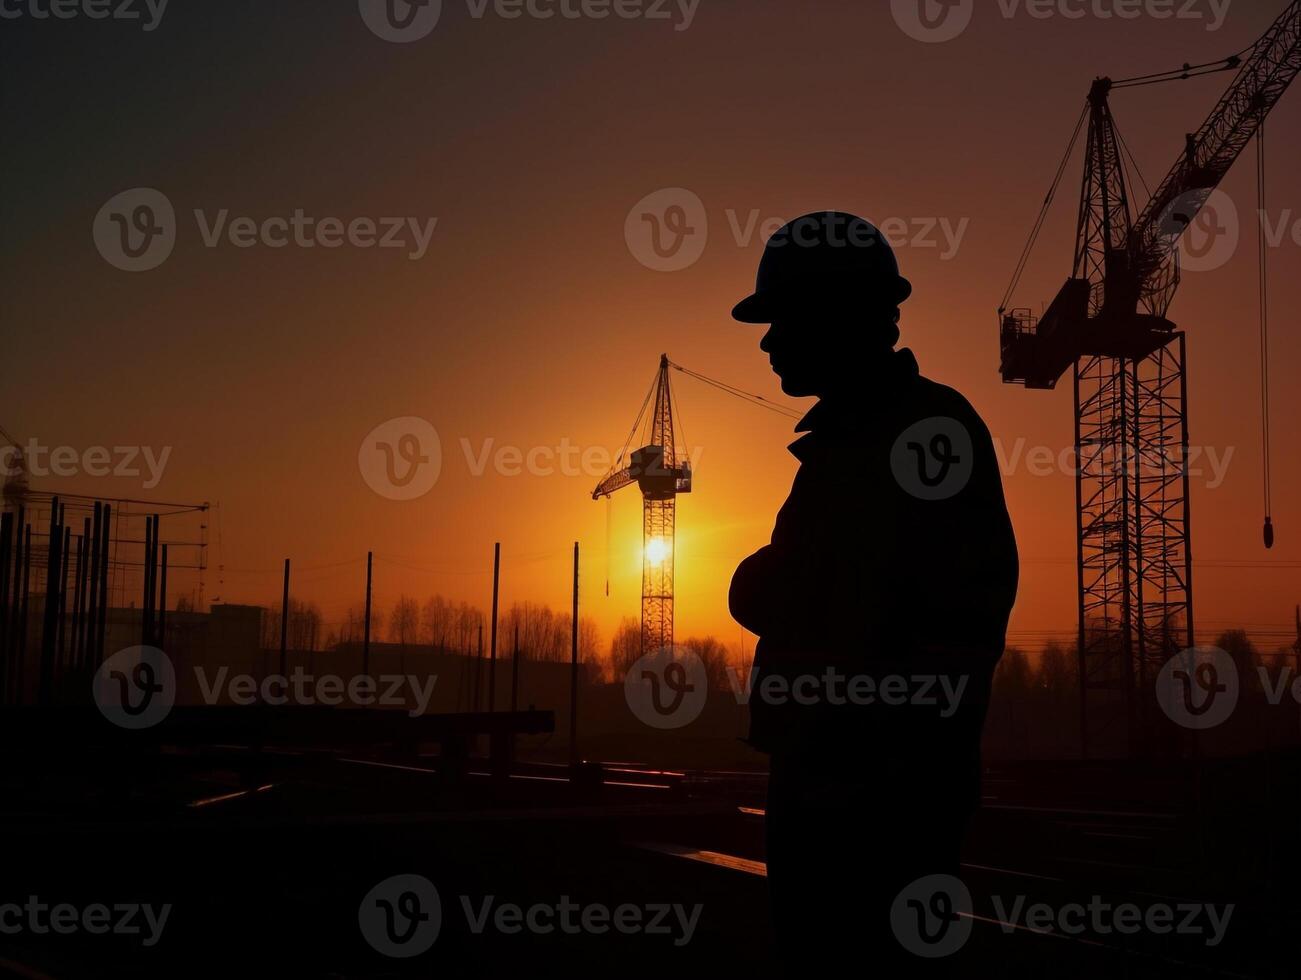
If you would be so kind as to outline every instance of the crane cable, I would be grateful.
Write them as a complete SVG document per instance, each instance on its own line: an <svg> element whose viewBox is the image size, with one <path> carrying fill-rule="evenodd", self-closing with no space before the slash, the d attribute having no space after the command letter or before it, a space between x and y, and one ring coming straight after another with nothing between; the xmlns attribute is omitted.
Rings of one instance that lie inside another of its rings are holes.
<svg viewBox="0 0 1301 980"><path fill-rule="evenodd" d="M1265 228L1266 180L1266 156L1265 127L1263 119L1257 133L1257 204L1259 248L1258 270L1259 286L1262 464L1264 514L1263 537L1265 549L1273 548L1274 530L1272 522L1270 430L1268 318L1268 245Z"/></svg>
<svg viewBox="0 0 1301 980"><path fill-rule="evenodd" d="M804 415L797 410L771 401L763 396L747 392L736 387L698 373L669 360L669 366L680 372L757 406L796 420L801 419Z"/></svg>
<svg viewBox="0 0 1301 980"><path fill-rule="evenodd" d="M1088 115L1089 107L1086 101L1066 149L1027 242L1021 254L1011 280L999 306L1000 326L1002 317L1020 281L1032 251L1042 230L1068 164Z"/></svg>
<svg viewBox="0 0 1301 980"><path fill-rule="evenodd" d="M803 417L802 413L792 408L775 403L760 395L751 393L693 371L669 360L669 367L757 406L797 420ZM616 471L623 460L639 428L649 402L657 387L658 376L648 392L627 440L611 472ZM610 593L610 576L612 505L612 495L606 495L606 571L605 594L608 599ZM676 423L676 431L681 429L680 418Z"/></svg>

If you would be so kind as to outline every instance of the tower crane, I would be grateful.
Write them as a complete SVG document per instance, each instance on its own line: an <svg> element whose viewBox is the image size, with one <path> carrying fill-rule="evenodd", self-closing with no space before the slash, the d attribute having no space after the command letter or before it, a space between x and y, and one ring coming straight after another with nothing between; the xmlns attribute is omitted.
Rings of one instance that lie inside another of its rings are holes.
<svg viewBox="0 0 1301 980"><path fill-rule="evenodd" d="M610 496L620 488L636 483L643 496L643 532L641 610L641 654L653 653L673 645L673 627L675 532L676 495L691 492L691 470L689 458L679 457L676 447L672 395L669 375L670 361L664 353L652 384L624 447L610 472L593 491L593 500ZM628 447L640 431L644 431L643 446L628 454Z"/></svg>
<svg viewBox="0 0 1301 980"><path fill-rule="evenodd" d="M1084 745L1088 744L1088 706L1091 691L1122 695L1131 741L1137 736L1137 698L1169 655L1193 643L1193 586L1186 462L1188 446L1185 335L1166 317L1180 279L1177 244L1301 69L1301 0L1293 0L1260 39L1247 49L1221 61L1123 80L1096 78L1048 197L999 309L1002 379L1034 389L1052 389L1069 370L1075 395L1079 661ZM1221 71L1237 71L1233 82L1198 131L1186 136L1184 150L1141 212L1133 217L1125 159L1133 160L1116 126L1108 99L1118 89L1195 77ZM1074 146L1087 121L1085 164L1072 274L1041 316L1009 305ZM1272 544L1273 528L1266 514L1265 543Z"/></svg>

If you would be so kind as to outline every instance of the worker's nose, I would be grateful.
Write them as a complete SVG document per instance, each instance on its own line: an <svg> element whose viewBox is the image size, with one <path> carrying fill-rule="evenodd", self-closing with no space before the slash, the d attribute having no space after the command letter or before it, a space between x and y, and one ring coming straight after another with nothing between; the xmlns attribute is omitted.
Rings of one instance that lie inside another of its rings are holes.
<svg viewBox="0 0 1301 980"><path fill-rule="evenodd" d="M760 342L761 351L768 353L772 352L774 334L776 330L776 326L772 325L765 333Z"/></svg>

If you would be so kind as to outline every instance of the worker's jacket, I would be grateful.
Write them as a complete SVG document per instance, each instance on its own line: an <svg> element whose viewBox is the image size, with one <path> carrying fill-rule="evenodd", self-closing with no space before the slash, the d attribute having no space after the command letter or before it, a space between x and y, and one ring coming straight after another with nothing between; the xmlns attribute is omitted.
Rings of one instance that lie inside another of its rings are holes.
<svg viewBox="0 0 1301 980"><path fill-rule="evenodd" d="M730 607L737 621L759 636L750 688L750 742L765 752L845 760L902 791L976 803L979 777L979 742L994 668L1002 653L1018 576L1017 555L992 439L976 412L959 393L921 377L911 350L892 352L852 398L819 401L795 430L807 433L789 448L801 464L788 499L778 514L770 544L743 561L731 582Z"/></svg>

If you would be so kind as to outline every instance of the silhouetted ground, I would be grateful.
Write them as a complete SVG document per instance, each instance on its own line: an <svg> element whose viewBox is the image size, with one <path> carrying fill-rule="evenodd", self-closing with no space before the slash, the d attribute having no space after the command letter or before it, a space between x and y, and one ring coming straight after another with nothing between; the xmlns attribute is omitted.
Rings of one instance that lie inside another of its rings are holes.
<svg viewBox="0 0 1301 980"><path fill-rule="evenodd" d="M564 770L533 764L504 784L473 775L460 787L443 786L429 758L282 752L259 757L235 747L171 753L134 766L131 780L92 750L60 767L13 765L14 745L5 772L3 904L34 895L49 903L170 903L173 909L156 947L144 948L138 936L0 935L5 968L54 977L251 975L292 977L495 976L520 969L545 976L771 975L773 960L762 865L763 773L610 771L601 790L578 790L556 776ZM962 873L974 896L975 928L954 966L981 976L1292 976L1291 931L1298 907L1293 826L1269 823L1267 814L1296 814L1298 760L1290 755L1206 764L1023 763L988 772L985 805L972 825ZM1016 902L1086 903L1095 896L1110 903L1233 903L1236 907L1222 944L1209 948L1203 936L1086 935L1066 938L999 926L1001 908ZM478 911L484 903L603 905L701 904L700 921L688 944L674 945L674 935L472 933L460 897ZM431 950L413 959L388 959L369 947L358 926L358 907L372 886L395 874L421 874L435 884L442 899L442 932ZM843 896L809 896L810 901L852 900L852 882ZM836 860L813 847L808 860Z"/></svg>

